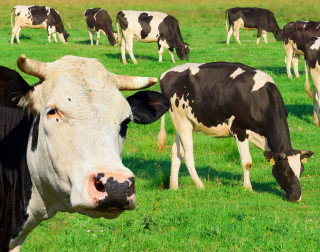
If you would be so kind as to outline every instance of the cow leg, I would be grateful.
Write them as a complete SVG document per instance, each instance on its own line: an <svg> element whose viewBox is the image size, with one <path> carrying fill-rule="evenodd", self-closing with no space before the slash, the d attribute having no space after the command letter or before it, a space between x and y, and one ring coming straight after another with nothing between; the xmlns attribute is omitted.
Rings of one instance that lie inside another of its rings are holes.
<svg viewBox="0 0 320 252"><path fill-rule="evenodd" d="M285 44L285 61L287 72L287 74L290 79L292 78L291 71L291 64L293 53L293 49L291 44L289 43L287 44Z"/></svg>
<svg viewBox="0 0 320 252"><path fill-rule="evenodd" d="M51 43L51 33L48 29L47 33L48 31L48 42Z"/></svg>
<svg viewBox="0 0 320 252"><path fill-rule="evenodd" d="M52 35L56 43L58 42L57 39L56 33L54 33L56 32L52 33Z"/></svg>
<svg viewBox="0 0 320 252"><path fill-rule="evenodd" d="M123 64L126 64L127 63L125 54L126 46L126 38L123 34L123 38L121 44L121 50L122 60Z"/></svg>
<svg viewBox="0 0 320 252"><path fill-rule="evenodd" d="M241 43L239 37L240 23L241 22L235 21L234 24L234 34L235 38L239 45L241 45Z"/></svg>
<svg viewBox="0 0 320 252"><path fill-rule="evenodd" d="M164 51L164 47L163 46L160 42L159 40L158 43L158 48L159 58L159 62L163 62L162 57Z"/></svg>
<svg viewBox="0 0 320 252"><path fill-rule="evenodd" d="M133 34L131 34L128 37L127 41L126 39L126 48L134 64L137 64L138 63L133 53Z"/></svg>
<svg viewBox="0 0 320 252"><path fill-rule="evenodd" d="M100 31L101 30L97 31L97 38L96 45L99 45L100 35Z"/></svg>
<svg viewBox="0 0 320 252"><path fill-rule="evenodd" d="M88 27L89 37L91 42L90 45L93 45L93 41L94 31L92 30Z"/></svg>
<svg viewBox="0 0 320 252"><path fill-rule="evenodd" d="M264 41L267 45L267 32L264 30L262 30L262 35L264 39Z"/></svg>
<svg viewBox="0 0 320 252"><path fill-rule="evenodd" d="M172 147L171 166L170 184L170 188L173 189L178 189L178 179L180 167L181 166L182 156L180 153L180 151L181 149L182 151L180 138L178 134L176 134L175 142L174 143Z"/></svg>
<svg viewBox="0 0 320 252"><path fill-rule="evenodd" d="M10 43L13 44L14 40L15 35L17 38L17 34L19 30L20 29L22 29L18 26L14 26L12 30L12 34ZM17 41L18 43L18 38Z"/></svg>
<svg viewBox="0 0 320 252"><path fill-rule="evenodd" d="M16 39L18 44L22 44L20 42L19 36L20 36L21 27L19 27L18 31L16 33Z"/></svg>
<svg viewBox="0 0 320 252"><path fill-rule="evenodd" d="M233 25L231 25L229 30L227 34L227 44L231 43L230 42L230 39L232 35L233 31Z"/></svg>
<svg viewBox="0 0 320 252"><path fill-rule="evenodd" d="M247 138L243 141L239 141L239 140L236 135L235 137L236 141L240 156L241 162L243 168L244 174L244 179L243 186L247 189L252 190L252 186L251 184L249 175L252 163L252 160L249 149L249 142Z"/></svg>
<svg viewBox="0 0 320 252"><path fill-rule="evenodd" d="M298 67L298 63L300 58L300 54L296 53L295 54L292 60L293 65L294 73L296 77L299 77Z"/></svg>
<svg viewBox="0 0 320 252"><path fill-rule="evenodd" d="M306 60L305 61L305 73L306 77L305 86L305 90L307 93L307 95L309 99L313 97L312 96L310 84L309 79L308 68Z"/></svg>
<svg viewBox="0 0 320 252"><path fill-rule="evenodd" d="M318 127L320 123L320 103L319 92L318 94L317 89L314 89L313 94L313 100L314 114L314 118L313 123L315 123Z"/></svg>
<svg viewBox="0 0 320 252"><path fill-rule="evenodd" d="M259 27L258 29L257 35L257 39L256 44L259 44L260 39L262 31Z"/></svg>
<svg viewBox="0 0 320 252"><path fill-rule="evenodd" d="M173 63L177 63L176 62L174 54L174 48L170 48L168 49L172 59Z"/></svg>

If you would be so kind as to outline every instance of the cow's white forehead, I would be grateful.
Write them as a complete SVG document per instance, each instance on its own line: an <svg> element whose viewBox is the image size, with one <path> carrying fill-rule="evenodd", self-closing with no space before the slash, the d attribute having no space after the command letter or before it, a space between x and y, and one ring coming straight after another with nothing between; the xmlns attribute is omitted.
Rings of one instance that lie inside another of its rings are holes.
<svg viewBox="0 0 320 252"><path fill-rule="evenodd" d="M293 171L297 178L300 178L301 163L300 158L300 154L295 154L297 155L288 156L288 161L289 165Z"/></svg>

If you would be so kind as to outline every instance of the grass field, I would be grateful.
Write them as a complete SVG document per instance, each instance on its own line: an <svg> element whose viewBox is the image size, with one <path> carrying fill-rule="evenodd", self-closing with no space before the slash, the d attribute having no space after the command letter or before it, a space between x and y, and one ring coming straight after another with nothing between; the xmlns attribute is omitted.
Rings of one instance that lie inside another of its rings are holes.
<svg viewBox="0 0 320 252"><path fill-rule="evenodd" d="M169 53L165 50L163 63L158 62L157 44L134 42L134 52L139 64L134 66L130 58L127 66L121 63L120 47L110 47L105 35L100 38L100 46L91 46L83 14L87 8L100 6L109 12L116 28L115 18L118 11L124 9L159 11L174 15L179 21L182 34L186 42L190 44L190 61L199 63L217 61L240 62L264 71L274 79L282 95L289 114L288 119L292 143L294 149L308 149L315 153L305 166L305 171L301 179L303 201L295 204L288 202L282 197L281 189L272 175L271 166L264 158L261 150L251 146L251 151L253 162L251 177L253 193L242 188L242 170L239 156L234 139L214 139L198 133L194 133L194 153L197 170L206 188L202 190L196 189L183 163L180 173L180 189L176 191L168 189L169 182L171 146L176 135L169 114L166 115L167 143L164 152L157 152L156 137L160 127L160 121L145 126L130 124L123 154L123 163L133 171L136 176L137 207L134 211L126 212L115 220L93 219L77 214L58 213L55 217L42 223L27 238L21 251L238 251L320 251L320 245L320 180L319 176L320 130L313 123L313 107L304 90L305 75L302 59L299 65L301 77L290 80L286 75L283 43L275 41L272 34L268 34L268 44L264 44L263 40L256 46L256 31L240 32L241 47L232 36L230 45L226 45L226 33L224 13L227 8L239 6L255 6L269 9L273 11L280 27L292 20L319 20L318 1L277 1L273 0L259 1L211 1L207 0L195 1L188 0L154 1L139 0L133 1L121 0L86 1L82 0L24 1L23 4L34 4L51 6L60 12L65 27L70 34L68 45L53 42L49 45L45 29L23 29L20 36L21 45L9 43L11 37L10 14L12 7L22 2L5 0L0 3L0 64L17 70L16 59L24 53L27 57L47 62L53 61L65 55L72 55L98 58L110 72L121 74L158 77L169 68L184 63L178 59L176 64L172 63ZM35 78L21 74L30 83L37 82ZM159 83L150 89L159 91ZM133 92L124 92L125 97Z"/></svg>

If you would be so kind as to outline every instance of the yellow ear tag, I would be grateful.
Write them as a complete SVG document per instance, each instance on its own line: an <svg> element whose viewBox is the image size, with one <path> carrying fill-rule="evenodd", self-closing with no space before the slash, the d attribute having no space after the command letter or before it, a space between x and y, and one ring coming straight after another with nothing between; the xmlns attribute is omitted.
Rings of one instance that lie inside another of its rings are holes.
<svg viewBox="0 0 320 252"><path fill-rule="evenodd" d="M275 165L275 161L272 157L269 162L270 162L271 165Z"/></svg>
<svg viewBox="0 0 320 252"><path fill-rule="evenodd" d="M306 163L307 162L307 158L303 158L301 161L301 163Z"/></svg>

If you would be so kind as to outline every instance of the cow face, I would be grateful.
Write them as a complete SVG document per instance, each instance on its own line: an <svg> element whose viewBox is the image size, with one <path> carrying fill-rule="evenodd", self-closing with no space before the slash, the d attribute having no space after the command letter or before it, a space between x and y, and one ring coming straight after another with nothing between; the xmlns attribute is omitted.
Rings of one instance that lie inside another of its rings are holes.
<svg viewBox="0 0 320 252"><path fill-rule="evenodd" d="M139 92L127 99L122 96L119 90L137 89L152 85L156 82L156 78L121 76L110 73L95 59L82 58L71 56L66 56L52 63L45 63L27 59L22 55L18 61L18 66L22 71L40 78L41 82L31 88L24 83L19 83L25 88L6 87L5 95L15 102L20 106L27 107L36 117L29 143L27 158L28 165L33 182L45 202L54 202L54 209L62 211L77 212L94 217L116 218L123 210L131 210L135 208L135 190L133 173L123 165L121 160L123 143L126 133L127 124L131 121L142 123L150 123L158 118L168 110L169 103L161 94L154 92ZM18 95L17 90L21 90Z"/></svg>
<svg viewBox="0 0 320 252"><path fill-rule="evenodd" d="M64 29L63 33L58 33L59 38L62 43L67 44L68 44L68 37L71 35L65 30Z"/></svg>
<svg viewBox="0 0 320 252"><path fill-rule="evenodd" d="M283 31L281 30L276 30L278 31L274 32L274 36L277 41L284 41Z"/></svg>
<svg viewBox="0 0 320 252"><path fill-rule="evenodd" d="M176 48L176 52L180 60L189 60L188 55L190 51L189 48L189 44L188 44L184 42L183 41L182 46L181 48Z"/></svg>
<svg viewBox="0 0 320 252"><path fill-rule="evenodd" d="M290 152L286 153L275 154L270 151L265 151L264 154L266 158L273 166L272 173L275 178L279 184L286 194L286 198L290 201L296 202L301 200L301 194L300 177L304 170L303 162L306 162L307 158L312 157L313 153L309 151L297 151L291 150Z"/></svg>

